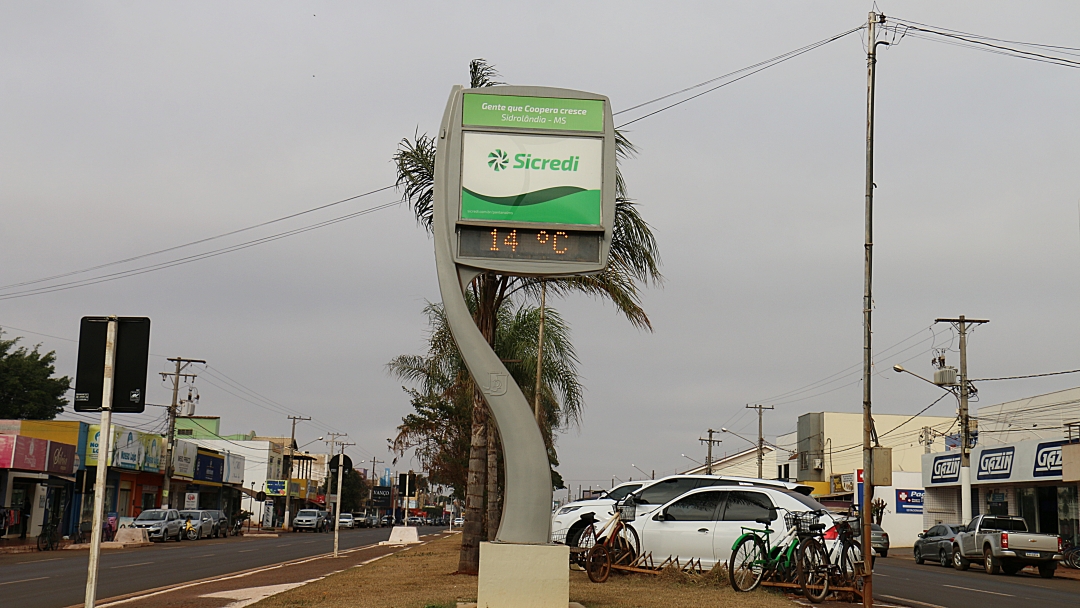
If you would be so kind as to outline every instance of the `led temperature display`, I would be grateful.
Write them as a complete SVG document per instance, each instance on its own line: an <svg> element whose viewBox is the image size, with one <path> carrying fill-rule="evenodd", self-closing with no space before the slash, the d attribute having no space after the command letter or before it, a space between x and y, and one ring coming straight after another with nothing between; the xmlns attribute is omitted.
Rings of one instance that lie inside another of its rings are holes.
<svg viewBox="0 0 1080 608"><path fill-rule="evenodd" d="M594 262L599 261L601 232L548 229L528 229L505 227L487 227L458 225L459 257L531 260L551 260L581 262Z"/></svg>

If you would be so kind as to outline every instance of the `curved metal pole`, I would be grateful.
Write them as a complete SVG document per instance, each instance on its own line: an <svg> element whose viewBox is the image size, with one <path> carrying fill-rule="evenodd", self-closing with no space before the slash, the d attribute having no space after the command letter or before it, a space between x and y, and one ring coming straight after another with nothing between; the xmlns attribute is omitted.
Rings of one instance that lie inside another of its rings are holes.
<svg viewBox="0 0 1080 608"><path fill-rule="evenodd" d="M464 289L481 272L477 269L456 265L453 259L450 239L454 237L452 220L445 205L436 205L433 213L435 254L438 278L445 316L459 350L474 380L484 395L503 442L506 478L502 518L495 540L499 542L525 544L549 544L550 538L552 491L550 466L544 440L536 423L532 407L476 325L466 303ZM445 175L450 170L446 154L437 154L435 173ZM443 180L435 180L435 200L446 200ZM444 117L441 133L446 136L450 111ZM447 141L441 138L440 147Z"/></svg>

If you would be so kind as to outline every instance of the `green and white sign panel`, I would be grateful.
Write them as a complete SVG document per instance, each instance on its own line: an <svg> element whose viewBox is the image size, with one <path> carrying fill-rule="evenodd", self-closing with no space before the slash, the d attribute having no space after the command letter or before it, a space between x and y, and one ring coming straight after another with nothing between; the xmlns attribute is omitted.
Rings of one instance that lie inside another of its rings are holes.
<svg viewBox="0 0 1080 608"><path fill-rule="evenodd" d="M473 132L464 132L463 136L461 186L461 219L597 226L601 225L603 168L603 139L591 138Z"/></svg>
<svg viewBox="0 0 1080 608"><path fill-rule="evenodd" d="M506 127L551 130L569 130L599 133L604 131L605 115L604 101L595 99L583 99L506 95L472 94L465 93L463 97L462 122L463 126Z"/></svg>

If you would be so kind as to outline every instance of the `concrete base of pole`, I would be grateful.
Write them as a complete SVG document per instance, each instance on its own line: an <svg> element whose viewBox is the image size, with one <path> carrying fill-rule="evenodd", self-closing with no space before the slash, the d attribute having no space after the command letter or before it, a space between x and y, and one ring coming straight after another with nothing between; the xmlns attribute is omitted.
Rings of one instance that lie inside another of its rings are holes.
<svg viewBox="0 0 1080 608"><path fill-rule="evenodd" d="M395 526L392 530L389 540L380 542L379 545L395 545L416 544L420 542L418 535L417 528L409 526Z"/></svg>
<svg viewBox="0 0 1080 608"><path fill-rule="evenodd" d="M563 608L569 605L569 547L565 545L530 545L487 542L481 542L480 554L477 608Z"/></svg>

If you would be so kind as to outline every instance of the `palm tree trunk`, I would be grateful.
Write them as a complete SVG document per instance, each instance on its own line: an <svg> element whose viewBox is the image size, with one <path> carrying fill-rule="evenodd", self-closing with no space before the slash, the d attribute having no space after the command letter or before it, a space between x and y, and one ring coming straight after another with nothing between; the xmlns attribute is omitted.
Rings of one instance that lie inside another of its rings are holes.
<svg viewBox="0 0 1080 608"><path fill-rule="evenodd" d="M487 533L487 540L491 541L495 539L501 520L501 500L498 471L498 462L499 444L496 426L492 423L487 425L487 520L488 524Z"/></svg>
<svg viewBox="0 0 1080 608"><path fill-rule="evenodd" d="M479 565L479 546L484 537L484 492L486 483L486 459L488 447L487 416L486 406L479 388L474 388L469 466L466 488L465 521L462 533L462 542L459 557L458 573L478 575Z"/></svg>

